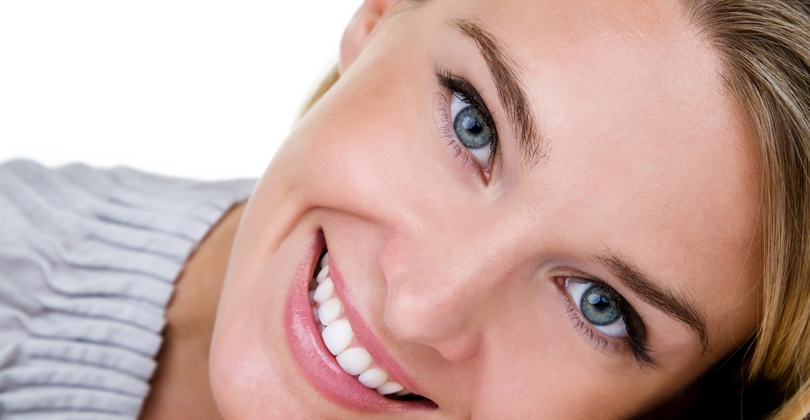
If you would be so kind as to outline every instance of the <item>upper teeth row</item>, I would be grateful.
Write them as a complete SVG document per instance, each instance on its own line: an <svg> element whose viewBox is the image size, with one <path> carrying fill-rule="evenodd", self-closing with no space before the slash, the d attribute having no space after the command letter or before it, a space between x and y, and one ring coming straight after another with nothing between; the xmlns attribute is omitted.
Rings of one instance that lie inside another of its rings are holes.
<svg viewBox="0 0 810 420"><path fill-rule="evenodd" d="M338 363L344 371L354 376L358 376L358 380L365 386L376 390L383 395L393 394L406 395L410 393L400 383L393 381L389 381L389 375L372 357L366 349L356 342L350 347L354 338L354 333L343 312L343 304L335 293L335 287L329 275L328 258L328 252L320 262L320 269L315 279L318 284L317 288L310 292L310 300L316 320L322 323L321 332L324 343L331 353L335 355Z"/></svg>

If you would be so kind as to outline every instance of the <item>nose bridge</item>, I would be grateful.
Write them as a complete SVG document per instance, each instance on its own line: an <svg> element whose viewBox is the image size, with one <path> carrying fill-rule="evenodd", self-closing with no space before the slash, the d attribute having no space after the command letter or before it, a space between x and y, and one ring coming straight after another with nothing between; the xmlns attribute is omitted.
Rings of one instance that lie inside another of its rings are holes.
<svg viewBox="0 0 810 420"><path fill-rule="evenodd" d="M474 354L478 348L478 340L486 325L487 313L500 306L498 301L503 295L498 291L510 281L510 263L502 256L511 254L508 249L493 242L492 238L480 232L476 234L465 235L453 234L423 236L402 234L387 244L383 254L382 265L388 288L386 300L385 321L391 332L400 340L427 345L436 348L447 360L462 360Z"/></svg>

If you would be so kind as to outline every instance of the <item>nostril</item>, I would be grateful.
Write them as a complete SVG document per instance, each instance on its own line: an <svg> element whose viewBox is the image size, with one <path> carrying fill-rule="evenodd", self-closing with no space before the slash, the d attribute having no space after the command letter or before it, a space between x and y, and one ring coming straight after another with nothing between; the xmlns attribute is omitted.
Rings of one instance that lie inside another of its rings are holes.
<svg viewBox="0 0 810 420"><path fill-rule="evenodd" d="M477 354L480 335L471 328L465 327L461 329L439 328L431 328L432 331L417 331L419 322L402 322L405 320L399 320L393 323L389 323L386 315L386 322L392 335L402 342L420 344L433 348L445 360L452 362L457 362L465 360ZM441 324L442 320L435 320L430 324ZM406 327L402 327L403 324L410 324Z"/></svg>
<svg viewBox="0 0 810 420"><path fill-rule="evenodd" d="M480 333L475 326L477 319L468 312L469 306L460 305L452 300L458 294L448 293L438 296L425 287L420 294L408 285L402 285L395 290L389 290L390 295L384 311L384 321L391 334L403 342L421 344L433 348L439 352L442 358L449 361L459 361L467 359L477 352Z"/></svg>
<svg viewBox="0 0 810 420"><path fill-rule="evenodd" d="M459 362L468 359L477 353L478 345L478 334L472 333L458 333L455 337L450 337L439 343L435 347L444 359L451 362Z"/></svg>

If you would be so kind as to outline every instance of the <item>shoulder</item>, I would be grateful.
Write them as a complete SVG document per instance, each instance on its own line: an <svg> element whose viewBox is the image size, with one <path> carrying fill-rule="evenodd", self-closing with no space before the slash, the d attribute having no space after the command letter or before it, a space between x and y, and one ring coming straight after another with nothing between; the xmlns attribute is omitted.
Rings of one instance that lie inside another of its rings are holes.
<svg viewBox="0 0 810 420"><path fill-rule="evenodd" d="M176 281L192 252L233 205L248 198L255 181L200 182L148 174L128 168L100 169L78 164L49 168L31 161L19 160L0 163L0 355L0 376L8 386L0 386L0 413L54 414L62 412L92 418L91 413L106 412L133 419L141 409L155 366L155 356L162 343L167 304L173 293Z"/></svg>

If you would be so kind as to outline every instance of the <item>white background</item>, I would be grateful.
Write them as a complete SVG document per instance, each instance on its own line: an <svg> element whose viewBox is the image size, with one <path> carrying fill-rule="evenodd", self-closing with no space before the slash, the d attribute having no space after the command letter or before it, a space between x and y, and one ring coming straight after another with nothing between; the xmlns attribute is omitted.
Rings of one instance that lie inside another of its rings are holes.
<svg viewBox="0 0 810 420"><path fill-rule="evenodd" d="M336 62L341 33L362 0L215 0L8 0L0 2L0 161L18 157L31 158L51 167L77 161L101 167L124 165L155 173L200 179L259 177L289 130L304 100L330 64Z"/></svg>

